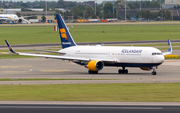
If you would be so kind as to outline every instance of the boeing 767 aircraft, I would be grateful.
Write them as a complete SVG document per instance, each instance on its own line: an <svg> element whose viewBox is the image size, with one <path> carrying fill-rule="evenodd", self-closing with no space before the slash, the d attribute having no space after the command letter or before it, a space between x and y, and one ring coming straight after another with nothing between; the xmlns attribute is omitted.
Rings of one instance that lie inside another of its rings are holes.
<svg viewBox="0 0 180 113"><path fill-rule="evenodd" d="M8 47L11 52L19 55L36 56L41 57L58 59L67 60L71 61L77 64L82 65L87 68L89 69L88 72L90 74L98 74L98 71L102 70L104 66L107 66L122 67L122 69L119 69L118 72L120 74L127 74L128 72L129 71L125 68L128 67L137 67L142 69L143 70L152 70L152 75L156 75L156 72L157 66L161 65L164 61L164 55L167 55L172 53L172 49L171 44L169 39L168 42L169 47L168 52L163 53L159 50L153 47L137 47L117 46L99 46L101 45L93 46L88 46L90 45L84 46L78 46L74 41L61 15L59 14L56 15L58 24L60 37L62 46L62 50L56 51L40 50L43 51L55 53L57 53L60 55L50 55L38 54L22 53L16 52L14 51L6 40L4 41L6 42Z"/></svg>

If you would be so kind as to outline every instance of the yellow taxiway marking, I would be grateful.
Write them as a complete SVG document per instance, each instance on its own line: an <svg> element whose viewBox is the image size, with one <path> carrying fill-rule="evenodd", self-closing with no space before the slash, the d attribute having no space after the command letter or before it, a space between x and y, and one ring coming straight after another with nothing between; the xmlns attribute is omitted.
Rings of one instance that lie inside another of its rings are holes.
<svg viewBox="0 0 180 113"><path fill-rule="evenodd" d="M38 70L41 72L60 72L69 71L71 70Z"/></svg>
<svg viewBox="0 0 180 113"><path fill-rule="evenodd" d="M21 68L30 67L34 67L32 66L1 66L0 68Z"/></svg>

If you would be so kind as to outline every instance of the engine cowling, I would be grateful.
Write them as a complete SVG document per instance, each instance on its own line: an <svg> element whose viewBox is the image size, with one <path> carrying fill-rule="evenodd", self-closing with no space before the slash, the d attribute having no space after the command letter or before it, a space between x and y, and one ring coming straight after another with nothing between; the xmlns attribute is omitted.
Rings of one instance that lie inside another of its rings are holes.
<svg viewBox="0 0 180 113"><path fill-rule="evenodd" d="M99 71L103 69L104 65L105 64L101 61L95 60L91 60L88 64L87 66L90 71Z"/></svg>
<svg viewBox="0 0 180 113"><path fill-rule="evenodd" d="M22 19L19 19L18 22L21 23L22 21Z"/></svg>
<svg viewBox="0 0 180 113"><path fill-rule="evenodd" d="M151 71L152 69L153 68L145 67L141 67L139 68L145 71Z"/></svg>

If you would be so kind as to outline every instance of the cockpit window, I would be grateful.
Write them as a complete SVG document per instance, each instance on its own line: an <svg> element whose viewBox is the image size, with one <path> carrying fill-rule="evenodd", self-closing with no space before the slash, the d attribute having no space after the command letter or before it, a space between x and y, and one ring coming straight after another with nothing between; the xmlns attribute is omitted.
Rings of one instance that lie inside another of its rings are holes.
<svg viewBox="0 0 180 113"><path fill-rule="evenodd" d="M162 55L162 53L152 53L152 55Z"/></svg>

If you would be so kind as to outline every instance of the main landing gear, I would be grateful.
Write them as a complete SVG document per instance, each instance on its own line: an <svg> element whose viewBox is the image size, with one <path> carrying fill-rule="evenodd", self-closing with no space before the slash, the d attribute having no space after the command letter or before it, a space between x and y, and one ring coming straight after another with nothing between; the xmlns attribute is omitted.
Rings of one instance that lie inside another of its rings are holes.
<svg viewBox="0 0 180 113"><path fill-rule="evenodd" d="M124 68L126 67L122 67L122 71L120 68L118 71L119 74L128 74L128 70L126 69Z"/></svg>
<svg viewBox="0 0 180 113"><path fill-rule="evenodd" d="M154 65L153 70L151 74L153 75L156 75L157 74L156 71L156 67Z"/></svg>
<svg viewBox="0 0 180 113"><path fill-rule="evenodd" d="M98 74L98 71L92 71L88 70L88 73L91 74Z"/></svg>

